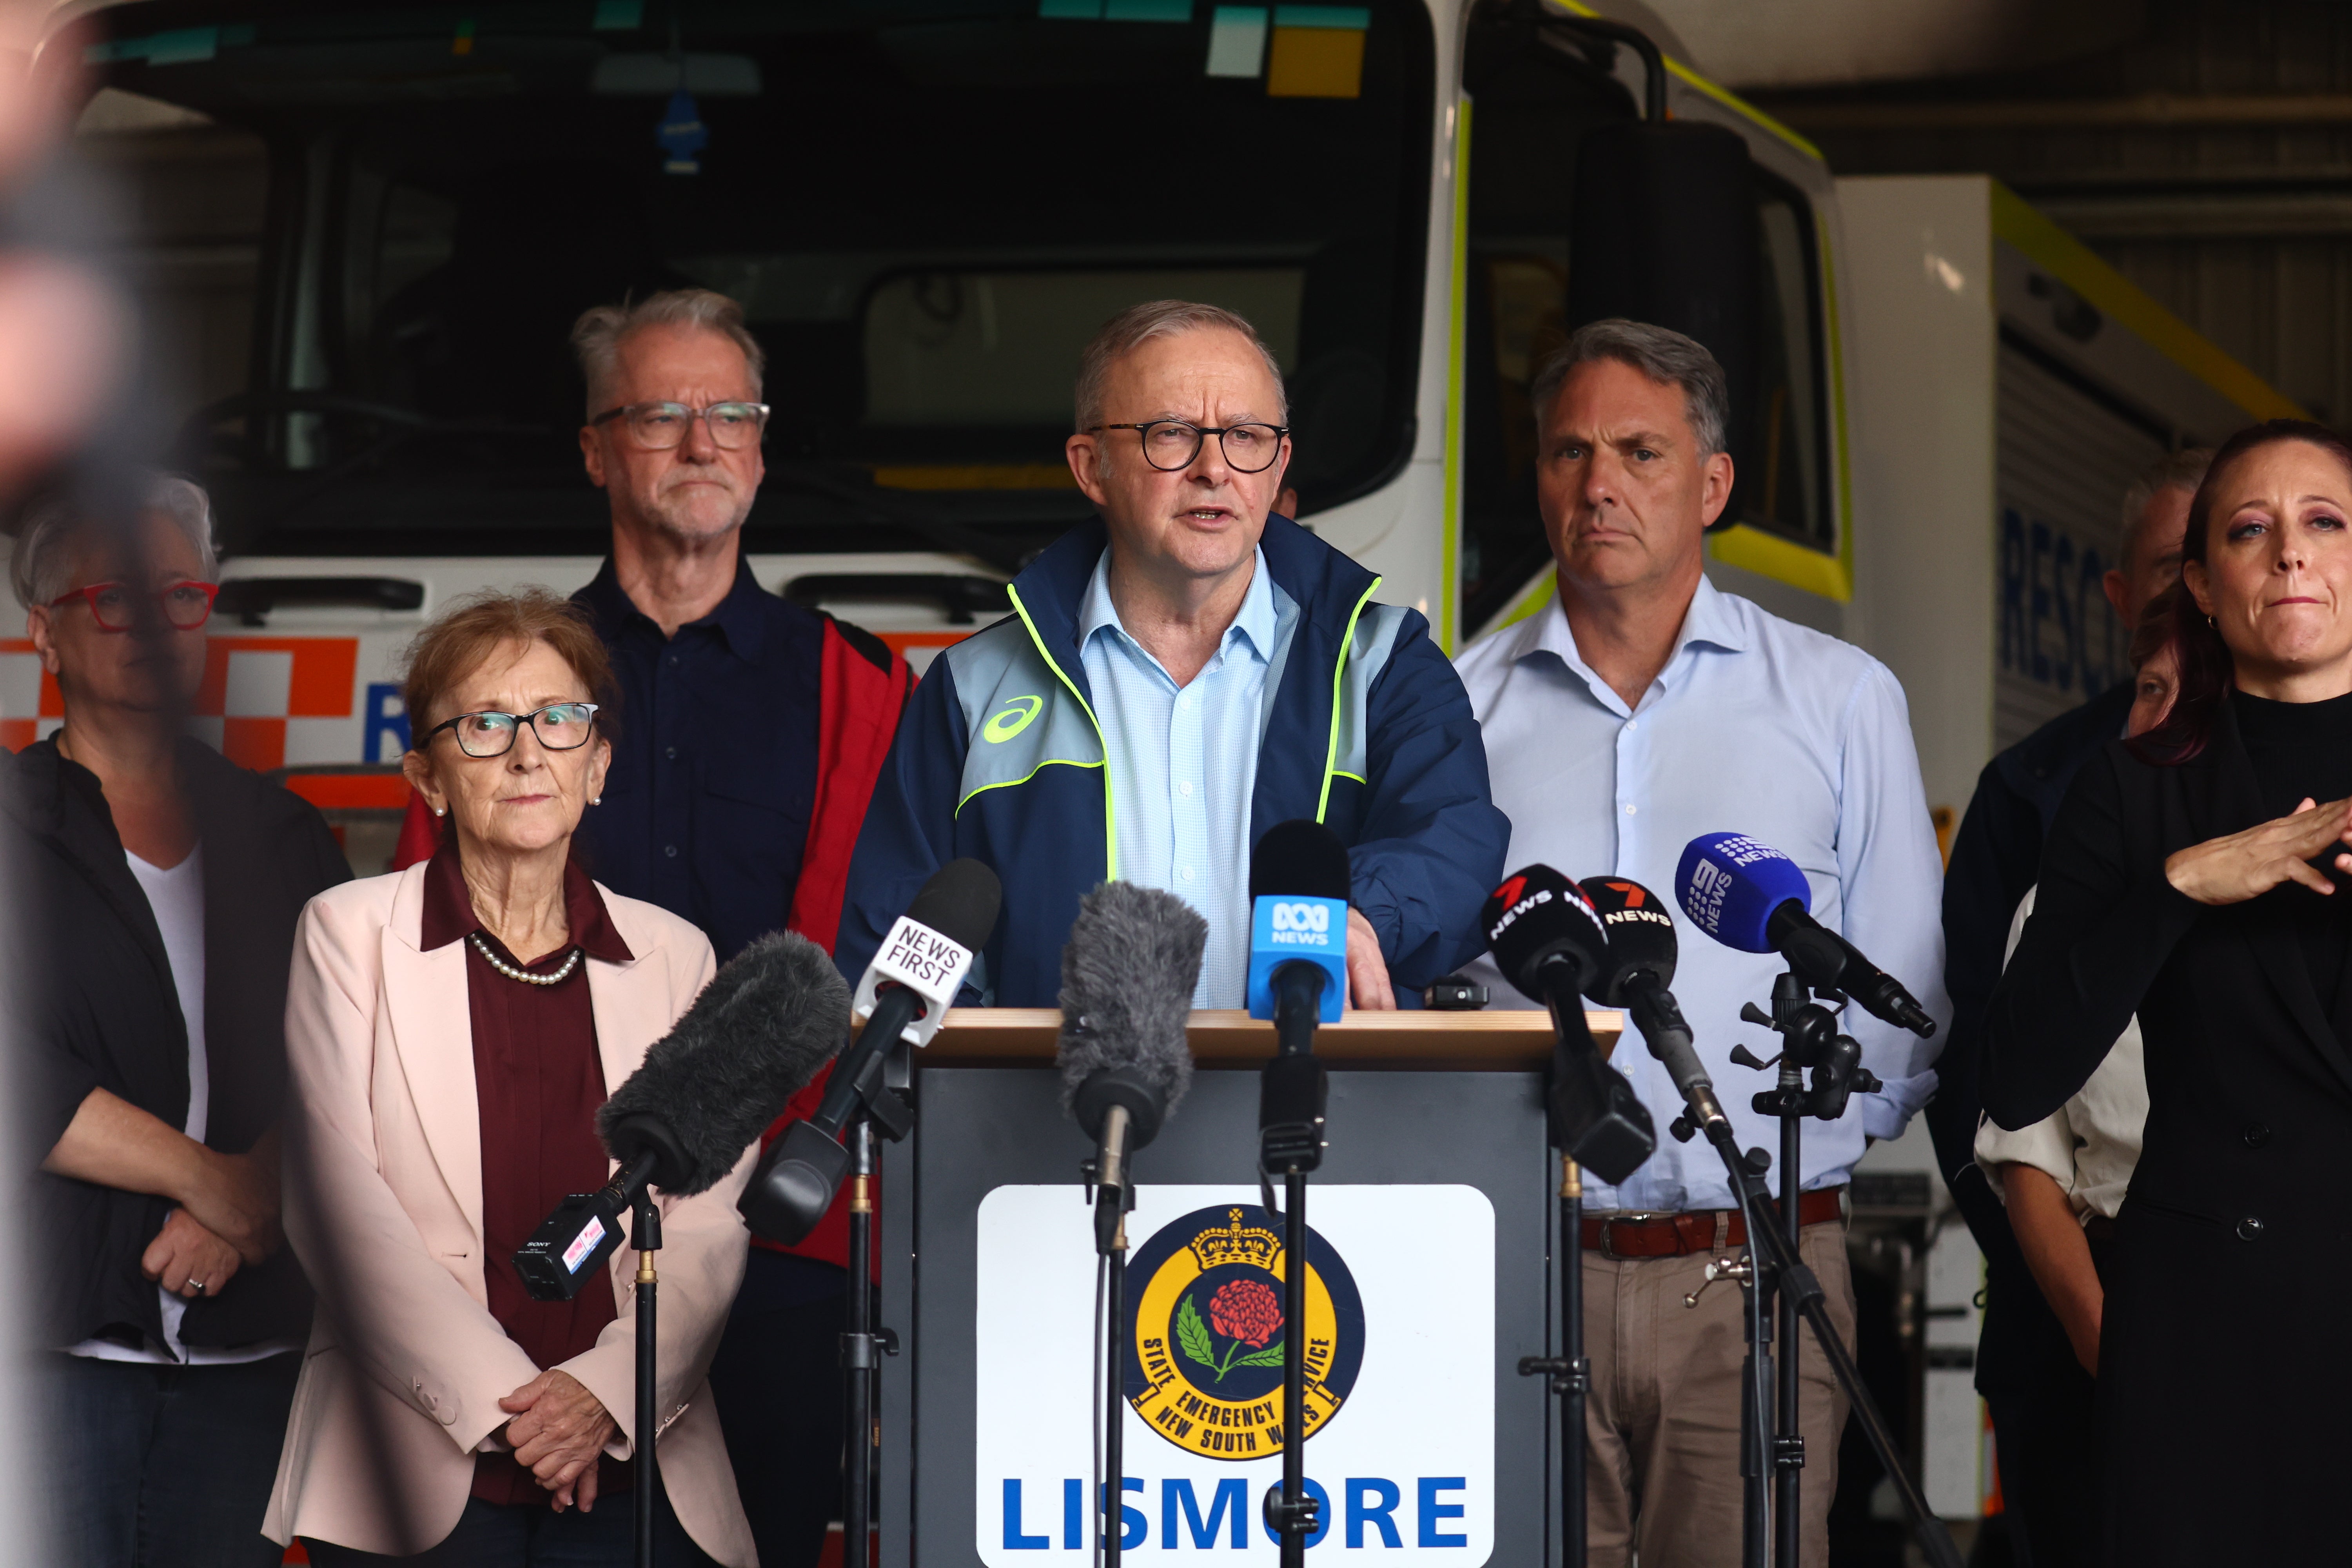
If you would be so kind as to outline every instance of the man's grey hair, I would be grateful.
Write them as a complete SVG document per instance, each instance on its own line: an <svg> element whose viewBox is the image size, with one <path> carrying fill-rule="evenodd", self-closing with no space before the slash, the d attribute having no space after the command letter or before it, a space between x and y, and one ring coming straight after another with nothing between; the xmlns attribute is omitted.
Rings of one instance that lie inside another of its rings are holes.
<svg viewBox="0 0 2352 1568"><path fill-rule="evenodd" d="M628 337L652 327L680 327L714 332L732 342L744 354L753 398L763 395L764 352L745 325L743 308L737 300L711 289L695 288L657 292L639 301L590 308L578 319L570 335L586 386L586 417L593 418L613 407L621 351Z"/></svg>
<svg viewBox="0 0 2352 1568"><path fill-rule="evenodd" d="M1730 413L1727 383L1721 365L1706 347L1690 337L1664 327L1610 317L1585 324L1541 363L1529 386L1530 398L1539 427L1570 373L1580 364L1610 360L1633 367L1655 383L1678 386L1685 395L1685 412L1702 458L1727 451Z"/></svg>
<svg viewBox="0 0 2352 1568"><path fill-rule="evenodd" d="M18 602L27 609L50 603L69 590L79 546L85 542L89 526L95 522L80 493L59 488L31 500L18 514L20 521L9 564L10 585ZM180 476L158 473L146 476L135 488L142 511L163 514L180 529L200 556L200 574L205 582L216 580L218 563L210 502L206 491L191 480Z"/></svg>
<svg viewBox="0 0 2352 1568"><path fill-rule="evenodd" d="M2206 477L2215 455L2214 447L2194 447L2168 453L2148 467L2125 489L2122 504L2118 566L2129 573L2147 521L2146 514L2150 501L2164 489L2177 489L2193 496Z"/></svg>
<svg viewBox="0 0 2352 1568"><path fill-rule="evenodd" d="M1164 299L1131 306L1107 321L1082 352L1075 390L1076 427L1081 434L1105 422L1105 391L1113 366L1150 342L1202 330L1225 330L1238 333L1261 354L1277 393L1276 422L1287 425L1287 401L1281 366L1252 324L1238 313L1213 304Z"/></svg>

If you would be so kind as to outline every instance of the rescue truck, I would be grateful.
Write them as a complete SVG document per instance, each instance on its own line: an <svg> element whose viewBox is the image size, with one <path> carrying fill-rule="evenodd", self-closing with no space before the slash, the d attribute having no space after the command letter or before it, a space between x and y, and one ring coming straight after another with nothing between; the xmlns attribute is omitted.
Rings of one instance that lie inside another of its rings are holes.
<svg viewBox="0 0 2352 1568"><path fill-rule="evenodd" d="M1839 180L1806 139L1689 68L1646 10L1549 0L803 0L768 6L663 0L491 0L467 5L137 0L61 9L55 47L82 50L92 91L78 142L128 195L121 258L146 310L147 384L166 412L171 463L211 489L226 553L199 722L233 760L276 772L330 813L360 871L383 868L406 798L397 655L437 608L481 585L583 585L605 549L606 503L581 469L582 395L566 333L585 306L689 284L733 295L768 353L766 476L745 536L761 583L876 631L918 663L1008 608L1002 583L1087 510L1062 460L1078 348L1118 309L1170 295L1229 305L1258 325L1286 374L1297 516L1371 568L1454 649L1549 603L1549 561L1534 499L1530 375L1575 321L1675 294L1655 316L1707 340L1732 371L1738 488L1707 567L1721 586L1871 649L1906 685L1931 806L1948 826L1990 752L2120 676L2126 639L2097 585L2115 558L2123 487L2154 456L2295 407L1989 178ZM1928 1270L1929 1478L1944 1511L1969 1514L1990 1482L1965 1366L1974 1253L1945 1247ZM19 747L57 723L58 700L23 640L0 641L0 742Z"/></svg>

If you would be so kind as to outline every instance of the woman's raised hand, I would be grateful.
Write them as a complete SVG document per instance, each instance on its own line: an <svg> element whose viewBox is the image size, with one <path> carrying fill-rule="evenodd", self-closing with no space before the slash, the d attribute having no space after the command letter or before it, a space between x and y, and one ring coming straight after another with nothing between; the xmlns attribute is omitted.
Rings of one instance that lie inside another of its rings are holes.
<svg viewBox="0 0 2352 1568"><path fill-rule="evenodd" d="M2340 847L2333 862L2341 870L2352 873L2352 855L2341 852L2340 846L2352 844L2352 798L2319 806L2306 797L2292 815L2176 851L2166 861L2166 877L2173 887L2199 903L2221 906L2249 900L2289 880L2300 882L2322 894L2333 894L2335 889L2327 875L2309 863L2333 845Z"/></svg>

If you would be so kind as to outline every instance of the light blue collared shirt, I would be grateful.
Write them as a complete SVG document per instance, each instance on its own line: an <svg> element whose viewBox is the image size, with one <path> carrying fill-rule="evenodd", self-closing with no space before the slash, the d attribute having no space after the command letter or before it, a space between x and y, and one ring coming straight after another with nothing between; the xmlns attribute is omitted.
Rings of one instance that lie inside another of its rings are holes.
<svg viewBox="0 0 2352 1568"><path fill-rule="evenodd" d="M1191 684L1180 689L1161 664L1126 631L1113 605L1109 586L1110 552L1105 550L1078 607L1081 658L1106 745L1119 879L1173 892L1206 918L1209 933L1194 1007L1243 1007L1248 964L1250 814L1270 668L1298 613L1295 603L1273 584L1262 552L1256 552L1244 600L1214 654Z"/></svg>
<svg viewBox="0 0 2352 1568"><path fill-rule="evenodd" d="M1941 1026L1948 1024L1939 913L1941 865L1899 684L1885 667L1859 648L1779 618L1701 580L1666 667L1633 709L1584 663L1558 601L1465 650L1457 662L1487 743L1494 802L1513 823L1509 868L1540 861L1572 878L1624 875L1672 902L1680 857L1692 837L1729 830L1748 834L1789 855L1809 878L1813 914L1907 986ZM1675 908L1680 959L1673 987L1742 1145L1778 1151L1777 1121L1755 1114L1750 1097L1776 1080L1728 1060L1735 1043L1771 1058L1778 1037L1738 1019L1742 1003L1768 1005L1780 958L1736 952L1703 933ZM1803 1126L1803 1187L1843 1184L1870 1137L1895 1138L1933 1091L1938 1040L1922 1041L1850 1005L1839 1017L1885 1089L1853 1097L1843 1120ZM1588 1208L1673 1211L1734 1206L1717 1153L1702 1140L1683 1145L1664 1135L1683 1103L1630 1027L1612 1058L1651 1110L1660 1135L1655 1154L1615 1189L1586 1176ZM1500 1005L1529 1005L1484 956L1471 967Z"/></svg>

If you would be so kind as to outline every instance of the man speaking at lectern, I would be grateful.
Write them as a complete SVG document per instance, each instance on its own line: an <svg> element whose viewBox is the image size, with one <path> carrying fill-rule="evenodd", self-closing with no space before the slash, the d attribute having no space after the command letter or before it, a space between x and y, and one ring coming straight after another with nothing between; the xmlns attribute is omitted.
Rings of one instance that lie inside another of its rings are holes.
<svg viewBox="0 0 2352 1568"><path fill-rule="evenodd" d="M1502 870L1510 826L1490 802L1486 755L1463 685L1416 612L1373 602L1379 578L1273 510L1291 450L1280 370L1247 321L1215 306L1162 300L1132 307L1108 323L1082 354L1067 460L1100 516L1056 541L1010 584L1014 614L942 653L908 704L854 855L835 956L845 974L861 974L891 923L934 869L960 855L982 859L1003 879L1003 913L969 982L967 998L998 1005L1052 1006L1061 988L1060 955L1081 896L1107 879L1172 891L1202 913L1211 929L1194 1005L1242 1007L1248 960L1251 847L1268 827L1297 817L1323 821L1349 847L1353 879L1347 965L1353 1005L1388 1008L1479 951L1478 910Z"/></svg>

